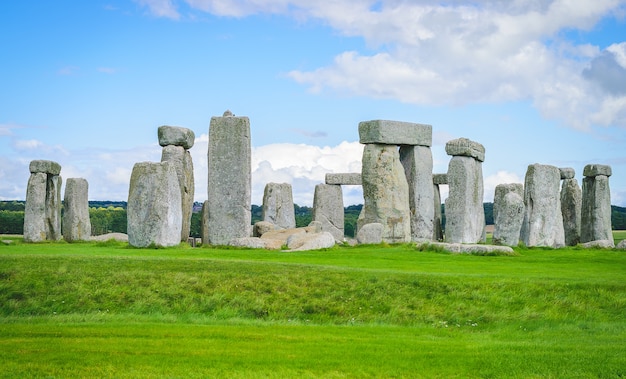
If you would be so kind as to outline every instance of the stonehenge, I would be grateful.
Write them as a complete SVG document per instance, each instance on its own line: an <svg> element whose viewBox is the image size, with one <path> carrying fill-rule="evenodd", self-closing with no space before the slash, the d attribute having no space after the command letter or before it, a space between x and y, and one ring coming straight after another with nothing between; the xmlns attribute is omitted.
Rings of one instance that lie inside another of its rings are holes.
<svg viewBox="0 0 626 379"><path fill-rule="evenodd" d="M346 242L342 185L363 186L363 206L357 222L356 243L364 244L416 242L420 244L445 242L448 246L473 245L486 242L482 164L485 159L485 147L480 143L464 138L449 140L444 147L450 157L447 172L433 174L432 125L386 120L363 121L358 124L359 141L364 145L361 172L325 174L325 182L315 185L311 225L297 228L291 183L266 183L263 197L262 220L251 226L251 138L249 117L237 117L227 110L221 117L212 117L209 126L207 198L202 205L201 234L203 244L298 250L319 249ZM609 179L612 174L611 166L590 163L583 168L582 190L575 178L575 170L536 163L528 166L523 183L498 184L495 189L493 208L494 229L492 243L499 252L521 243L529 247L598 246L613 247ZM158 140L162 150L160 162L139 162L134 165L129 184L127 216L128 243L135 247L174 246L189 238L195 191L193 165L190 152L195 140L195 133L187 128L163 125L158 128ZM34 160L30 164L24 216L24 242L34 242L64 239L69 242L89 240L91 234L87 180L80 178L67 179L64 198L61 203L61 166L54 161ZM448 185L449 193L445 203L445 224L442 216L441 185Z"/></svg>

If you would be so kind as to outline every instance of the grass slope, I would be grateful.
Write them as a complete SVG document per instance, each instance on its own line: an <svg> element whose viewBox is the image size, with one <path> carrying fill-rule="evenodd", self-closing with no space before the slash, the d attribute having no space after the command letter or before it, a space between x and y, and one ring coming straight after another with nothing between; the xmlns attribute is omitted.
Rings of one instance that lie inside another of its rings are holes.
<svg viewBox="0 0 626 379"><path fill-rule="evenodd" d="M625 377L626 369L626 252L613 250L550 249L519 249L515 257L485 257L416 251L411 245L391 246L339 247L322 251L290 253L253 250L194 248L132 249L116 243L52 244L27 245L17 242L0 249L0 377L474 377Z"/></svg>

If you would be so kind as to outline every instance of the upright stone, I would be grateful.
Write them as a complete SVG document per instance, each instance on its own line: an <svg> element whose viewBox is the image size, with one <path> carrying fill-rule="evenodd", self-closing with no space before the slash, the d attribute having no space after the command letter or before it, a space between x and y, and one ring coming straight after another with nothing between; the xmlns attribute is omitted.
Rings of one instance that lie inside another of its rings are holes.
<svg viewBox="0 0 626 379"><path fill-rule="evenodd" d="M433 222L433 241L443 241L444 238L442 224L442 206L440 189L440 185L447 185L448 183L447 174L433 174L434 215Z"/></svg>
<svg viewBox="0 0 626 379"><path fill-rule="evenodd" d="M565 245L563 222L560 197L560 182L561 174L557 167L548 165L534 164L528 166L525 178L524 191L525 214L520 237L526 246L541 246L557 248Z"/></svg>
<svg viewBox="0 0 626 379"><path fill-rule="evenodd" d="M193 164L190 152L181 146L173 145L167 145L163 147L161 161L171 161L176 171L181 195L182 222L181 229L181 240L186 242L190 234L191 219L193 211L193 207L195 187L194 182ZM159 130L163 128L162 126Z"/></svg>
<svg viewBox="0 0 626 379"><path fill-rule="evenodd" d="M409 242L411 238L409 199L409 190L403 167L400 162L398 148L392 145L372 144L366 144L364 149L362 163L362 180L364 200L364 205L358 221L359 228L364 225L372 223L379 223L383 225L383 241L389 243Z"/></svg>
<svg viewBox="0 0 626 379"><path fill-rule="evenodd" d="M449 195L445 202L446 217L445 240L451 243L477 243L484 240L485 218L483 204L484 189L483 185L482 164L484 160L484 147L480 144L461 137L460 139L449 141L446 145L446 152L453 156L449 163L447 175L449 187Z"/></svg>
<svg viewBox="0 0 626 379"><path fill-rule="evenodd" d="M409 188L409 204L410 214L411 236L413 240L432 239L434 231L433 229L434 217L434 195L432 169L433 169L433 161L430 147L403 145L399 149L400 159L404 169Z"/></svg>
<svg viewBox="0 0 626 379"><path fill-rule="evenodd" d="M128 221L127 231L130 245L137 247L147 247L151 245L160 246L174 246L180 244L182 223L181 194L177 175L174 163L170 161L159 162L161 163L147 162L136 163L133 168L130 181L127 215Z"/></svg>
<svg viewBox="0 0 626 379"><path fill-rule="evenodd" d="M91 224L89 215L88 192L88 181L82 178L70 178L67 179L64 197L64 211L62 229L63 238L69 242L89 240L91 235Z"/></svg>
<svg viewBox="0 0 626 379"><path fill-rule="evenodd" d="M586 165L583 171L582 200L581 231L581 243L602 240L607 240L613 242L611 218L611 207L609 178L612 173L611 167L607 165Z"/></svg>
<svg viewBox="0 0 626 379"><path fill-rule="evenodd" d="M248 117L236 117L227 111L223 117L212 117L210 123L208 157L208 231L209 243L215 245L227 245L232 239L250 237L251 221L251 156L250 123Z"/></svg>
<svg viewBox="0 0 626 379"><path fill-rule="evenodd" d="M514 183L510 184L501 184L496 186L494 198L493 211L494 225L493 244L511 246L517 246L519 242L521 229L524 218L524 192L522 183Z"/></svg>
<svg viewBox="0 0 626 379"><path fill-rule="evenodd" d="M286 229L295 228L295 214L291 184L287 183L267 183L264 192L262 210L262 220L269 222L280 228Z"/></svg>
<svg viewBox="0 0 626 379"><path fill-rule="evenodd" d="M580 243L582 202L582 191L575 178L575 172L573 168L560 168L562 182L560 195L562 216L563 220L565 244L568 246L574 246Z"/></svg>
<svg viewBox="0 0 626 379"><path fill-rule="evenodd" d="M31 175L28 182L26 200L24 220L24 240L27 242L37 242L47 240L59 240L61 237L61 190L62 180L60 176L61 166L56 162L44 160L34 160L30 162L29 168Z"/></svg>
<svg viewBox="0 0 626 379"><path fill-rule="evenodd" d="M321 230L332 234L336 242L343 242L344 238L344 210L342 190L341 185L327 184L318 184L315 188L313 206L313 210L312 219L321 223Z"/></svg>
<svg viewBox="0 0 626 379"><path fill-rule="evenodd" d="M202 244L204 245L208 245L209 243L208 226L208 199L203 202L201 213L201 236Z"/></svg>

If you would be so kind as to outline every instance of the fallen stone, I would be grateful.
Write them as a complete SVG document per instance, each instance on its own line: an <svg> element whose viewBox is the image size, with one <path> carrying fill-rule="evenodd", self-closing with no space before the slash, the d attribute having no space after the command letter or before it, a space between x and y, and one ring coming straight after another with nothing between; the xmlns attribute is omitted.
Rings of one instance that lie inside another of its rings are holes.
<svg viewBox="0 0 626 379"><path fill-rule="evenodd" d="M325 176L325 183L331 185L362 185L362 180L361 173L327 173Z"/></svg>
<svg viewBox="0 0 626 379"><path fill-rule="evenodd" d="M236 247L243 247L261 249L266 249L268 244L267 245L267 241L257 237L245 237L241 238L237 238L230 241L228 245Z"/></svg>
<svg viewBox="0 0 626 379"><path fill-rule="evenodd" d="M195 138L195 133L191 130L186 128L173 126L160 126L158 129L158 138L160 146L164 147L169 145L180 146L185 149L189 149L194 146Z"/></svg>
<svg viewBox="0 0 626 379"><path fill-rule="evenodd" d="M365 144L405 145L417 145L430 147L432 144L432 125L396 121L382 120L373 120L369 121L360 122L358 127L359 131L360 143Z"/></svg>
<svg viewBox="0 0 626 379"><path fill-rule="evenodd" d="M266 233L277 229L275 225L273 223L266 221L259 221L254 224L253 231L253 236L256 237L260 237Z"/></svg>
<svg viewBox="0 0 626 379"><path fill-rule="evenodd" d="M584 242L586 243L581 243L580 246L584 248L614 248L615 246L614 241L612 240L594 240L596 241Z"/></svg>
<svg viewBox="0 0 626 379"><path fill-rule="evenodd" d="M292 251L298 251L315 250L333 247L335 244L335 238L331 233L325 232L319 233L312 233L296 234L292 235L288 238L287 243L288 248Z"/></svg>
<svg viewBox="0 0 626 379"><path fill-rule="evenodd" d="M616 246L617 250L618 249L626 250L626 240L623 240L619 242Z"/></svg>
<svg viewBox="0 0 626 379"><path fill-rule="evenodd" d="M466 138L461 138L453 140L446 142L445 150L448 155L455 156L464 156L473 158L483 163L485 159L485 149L483 145L477 142L472 141Z"/></svg>
<svg viewBox="0 0 626 379"><path fill-rule="evenodd" d="M357 234L356 239L358 244L378 244L382 243L382 238L384 226L379 223L371 223L362 226L359 230Z"/></svg>
<svg viewBox="0 0 626 379"><path fill-rule="evenodd" d="M454 243L432 242L427 241L420 244L416 244L417 248L426 248L431 246L433 247L442 249L447 252L463 254L484 255L506 255L504 256L516 255L515 251L509 246L486 245L480 244L468 244Z"/></svg>
<svg viewBox="0 0 626 379"><path fill-rule="evenodd" d="M52 175L59 175L61 170L60 164L56 162L47 160L34 160L30 162L29 169L31 173L44 173Z"/></svg>
<svg viewBox="0 0 626 379"><path fill-rule="evenodd" d="M591 177L600 176L600 175L609 177L612 175L612 171L611 166L607 165L595 164L589 164L584 167L583 172L583 176L586 177Z"/></svg>
<svg viewBox="0 0 626 379"><path fill-rule="evenodd" d="M128 235L123 233L109 233L105 234L96 236L91 236L90 239L92 241L103 241L114 240L122 242L128 242Z"/></svg>

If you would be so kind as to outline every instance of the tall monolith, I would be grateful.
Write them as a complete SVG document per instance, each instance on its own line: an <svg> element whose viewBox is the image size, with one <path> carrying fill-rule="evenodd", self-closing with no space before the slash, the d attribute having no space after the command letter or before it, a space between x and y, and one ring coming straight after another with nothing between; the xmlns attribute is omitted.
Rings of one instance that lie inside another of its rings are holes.
<svg viewBox="0 0 626 379"><path fill-rule="evenodd" d="M61 166L56 162L44 160L35 160L30 162L29 169L31 173L27 186L26 200L24 218L24 241L29 242L38 242L48 240L57 240L61 239L61 190L62 180L60 176Z"/></svg>
<svg viewBox="0 0 626 379"><path fill-rule="evenodd" d="M313 206L312 220L320 222L322 231L331 233L337 242L342 242L344 239L344 210L342 190L341 185L335 184L318 184L315 188Z"/></svg>
<svg viewBox="0 0 626 379"><path fill-rule="evenodd" d="M581 224L582 200L582 191L575 178L575 172L573 168L560 168L561 177L562 181L560 197L561 201L561 209L563 220L565 244L568 246L575 246L580 242Z"/></svg>
<svg viewBox="0 0 626 379"><path fill-rule="evenodd" d="M208 220L207 225L209 243L213 245L227 245L231 240L251 236L251 153L250 122L248 117L235 117L230 111L226 111L223 117L212 117L209 130L208 165Z"/></svg>
<svg viewBox="0 0 626 379"><path fill-rule="evenodd" d="M611 167L607 165L591 164L585 166L583 171L582 200L581 229L581 243L602 240L607 240L613 242L611 216L611 207L609 178L612 174Z"/></svg>
<svg viewBox="0 0 626 379"><path fill-rule="evenodd" d="M441 196L441 192L440 185L447 185L448 183L447 174L432 174L433 186L433 204L434 208L433 227L433 235L432 239L435 241L443 241L444 238L442 221L443 221L442 207Z"/></svg>
<svg viewBox="0 0 626 379"><path fill-rule="evenodd" d="M129 244L136 247L161 246L165 247L178 245L181 239L182 219L182 205L180 188L174 162L169 161L162 162L141 162L134 165L131 175L127 211L127 229Z"/></svg>
<svg viewBox="0 0 626 379"><path fill-rule="evenodd" d="M63 238L69 242L90 240L91 235L91 225L89 213L88 192L88 183L86 179L80 178L68 178L66 182L63 205L64 209L62 229Z"/></svg>
<svg viewBox="0 0 626 379"><path fill-rule="evenodd" d="M558 168L550 165L533 164L528 166L525 178L524 189L524 196L525 210L521 233L521 239L526 246L539 246L557 248L565 246L565 241L560 196L560 186L561 174Z"/></svg>
<svg viewBox="0 0 626 379"><path fill-rule="evenodd" d="M404 168L409 188L409 202L411 229L411 235L413 240L419 240L423 239L432 240L434 231L433 229L434 215L434 193L432 177L433 163L432 154L430 146L410 145L402 145L399 150L400 160Z"/></svg>
<svg viewBox="0 0 626 379"><path fill-rule="evenodd" d="M494 225L493 240L494 245L516 246L519 244L521 229L524 218L524 195L523 184L519 183L512 183L508 184L500 184L496 186L494 197L493 212Z"/></svg>
<svg viewBox="0 0 626 379"><path fill-rule="evenodd" d="M264 190L262 209L262 220L269 222L280 228L285 229L295 228L295 212L293 200L292 187L290 183L267 183Z"/></svg>

